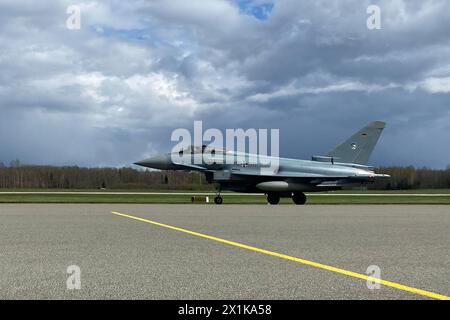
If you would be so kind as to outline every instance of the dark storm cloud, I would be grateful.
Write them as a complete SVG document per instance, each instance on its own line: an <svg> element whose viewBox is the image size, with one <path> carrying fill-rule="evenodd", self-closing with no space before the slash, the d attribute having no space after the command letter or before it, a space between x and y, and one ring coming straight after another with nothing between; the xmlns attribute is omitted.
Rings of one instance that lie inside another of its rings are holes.
<svg viewBox="0 0 450 320"><path fill-rule="evenodd" d="M197 0L145 1L80 1L81 29L73 32L66 27L68 1L5 1L0 3L0 143L0 162L18 158L27 163L97 165L127 165L148 155L171 149L170 135L172 130L181 127L192 128L193 120L204 120L204 128L281 128L281 155L292 157L306 157L324 153L367 122L375 119L386 120L388 125L372 161L378 165L407 165L443 167L450 163L450 151L445 146L450 135L450 11L445 0L371 1L366 0L266 1ZM367 6L374 3L381 7L382 30L369 30L366 26Z"/></svg>

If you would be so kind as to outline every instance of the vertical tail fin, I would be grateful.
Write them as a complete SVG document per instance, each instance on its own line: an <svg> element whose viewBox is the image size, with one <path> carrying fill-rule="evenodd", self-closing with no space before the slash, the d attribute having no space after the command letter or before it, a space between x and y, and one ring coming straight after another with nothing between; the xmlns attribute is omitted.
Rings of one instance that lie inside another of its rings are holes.
<svg viewBox="0 0 450 320"><path fill-rule="evenodd" d="M335 158L337 162L353 163L366 165L370 156L385 126L385 122L379 121L375 121L370 123L352 136L344 142L339 145L328 153L327 156Z"/></svg>

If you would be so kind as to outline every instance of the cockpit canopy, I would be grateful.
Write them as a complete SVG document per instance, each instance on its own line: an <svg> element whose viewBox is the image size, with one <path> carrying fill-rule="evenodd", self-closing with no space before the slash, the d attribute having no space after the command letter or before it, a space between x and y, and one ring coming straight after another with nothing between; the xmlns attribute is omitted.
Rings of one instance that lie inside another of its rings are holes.
<svg viewBox="0 0 450 320"><path fill-rule="evenodd" d="M201 154L205 153L216 154L226 154L228 151L226 149L214 147L213 146L201 145L203 146L195 145L189 145L189 146L179 151L180 156L181 155L186 154Z"/></svg>

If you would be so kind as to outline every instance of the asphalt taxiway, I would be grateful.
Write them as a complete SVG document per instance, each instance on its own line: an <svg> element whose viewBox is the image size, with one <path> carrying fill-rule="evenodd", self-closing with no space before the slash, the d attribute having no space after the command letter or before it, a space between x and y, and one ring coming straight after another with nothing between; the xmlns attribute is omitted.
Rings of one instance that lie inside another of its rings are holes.
<svg viewBox="0 0 450 320"><path fill-rule="evenodd" d="M419 299L444 298L450 295L450 205L316 205L312 206L228 205L157 205L1 204L0 209L0 299L87 299L92 298L111 299ZM384 282L379 289L369 289L365 277L368 266L378 266ZM81 289L67 290L67 268L72 265L80 266Z"/></svg>

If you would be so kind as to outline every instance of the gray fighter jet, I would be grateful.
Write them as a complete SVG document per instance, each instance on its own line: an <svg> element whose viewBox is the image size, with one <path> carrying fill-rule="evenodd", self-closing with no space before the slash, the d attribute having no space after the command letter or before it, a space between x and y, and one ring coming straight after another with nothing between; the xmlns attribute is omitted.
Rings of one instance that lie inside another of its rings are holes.
<svg viewBox="0 0 450 320"><path fill-rule="evenodd" d="M311 160L303 160L265 156L220 149L209 146L190 146L176 152L155 156L135 163L136 165L163 170L175 170L200 171L204 173L208 182L218 185L218 192L214 199L215 204L220 204L224 201L220 195L221 190L252 193L265 193L269 204L278 204L281 197L291 197L294 203L300 205L305 204L307 199L304 192L317 192L337 190L347 187L360 187L373 182L378 178L389 178L389 175L375 173L373 167L367 165L370 156L385 126L383 121L373 121L339 145L323 156L313 156Z"/></svg>

